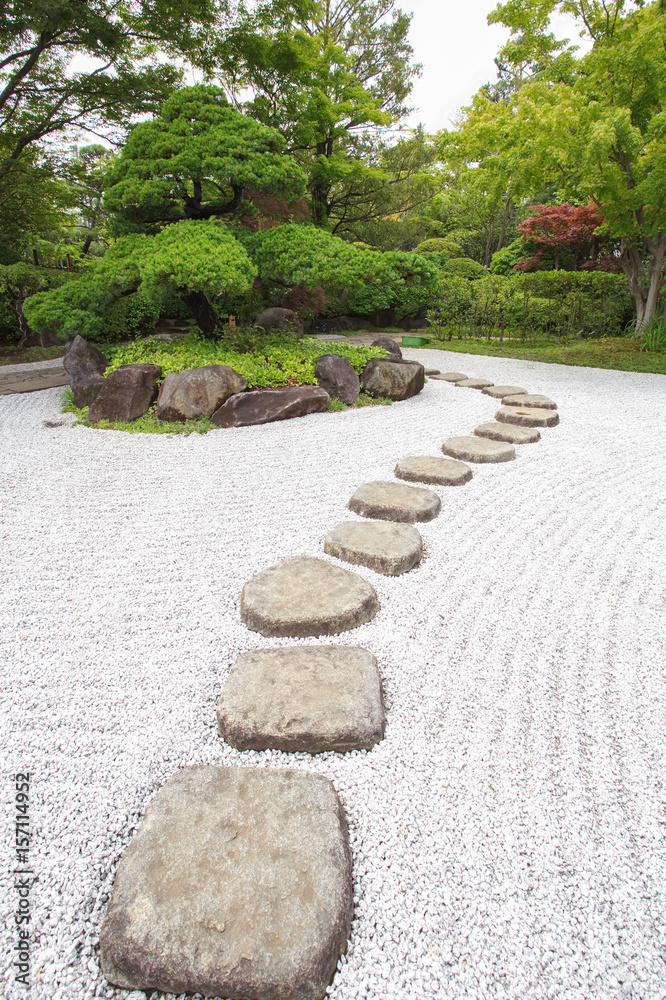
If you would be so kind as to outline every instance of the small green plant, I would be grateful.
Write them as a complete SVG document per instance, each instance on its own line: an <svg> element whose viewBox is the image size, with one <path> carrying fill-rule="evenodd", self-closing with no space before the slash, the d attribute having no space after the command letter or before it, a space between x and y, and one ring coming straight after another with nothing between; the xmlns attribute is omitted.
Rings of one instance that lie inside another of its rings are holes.
<svg viewBox="0 0 666 1000"><path fill-rule="evenodd" d="M348 408L347 404L338 399L334 397L331 397L327 410L327 412L342 412L347 410Z"/></svg>
<svg viewBox="0 0 666 1000"><path fill-rule="evenodd" d="M388 406L392 405L393 400L386 397L378 397L372 396L366 393L360 393L356 401L355 406L358 408L369 406L374 406L379 405Z"/></svg>
<svg viewBox="0 0 666 1000"><path fill-rule="evenodd" d="M635 334L635 338L641 342L641 350L648 352L662 352L666 350L666 324L661 320L655 317Z"/></svg>

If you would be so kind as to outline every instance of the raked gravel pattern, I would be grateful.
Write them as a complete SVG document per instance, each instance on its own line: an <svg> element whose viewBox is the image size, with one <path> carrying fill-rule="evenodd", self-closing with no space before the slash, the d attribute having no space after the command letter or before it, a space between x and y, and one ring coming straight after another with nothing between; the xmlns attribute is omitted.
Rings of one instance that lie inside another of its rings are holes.
<svg viewBox="0 0 666 1000"><path fill-rule="evenodd" d="M60 389L1 398L0 657L5 705L0 744L5 771L34 771L33 1000L147 996L109 988L99 973L95 946L115 866L149 798L175 769L193 763L308 768L332 778L347 811L354 857L355 918L350 946L329 993L336 1000L651 999L666 997L666 558L666 381L665 377L420 350L404 352L430 366L525 386L557 401L562 424L543 431L541 443L517 448L516 462L474 467L474 478L463 487L433 487L443 499L440 517L420 527L427 553L419 569L394 579L356 568L376 589L383 608L370 624L321 642L364 646L377 656L387 698L387 737L369 752L315 756L235 751L216 736L215 703L238 653L294 642L261 638L239 622L241 587L253 574L285 557L302 553L322 557L324 534L348 516L347 499L363 481L389 479L398 458L440 453L441 442L491 419L497 402L479 392L432 380L416 398L392 405L174 439L42 424L59 418ZM1 900L3 997L26 995L9 984L15 895L7 886ZM10 844L10 779L2 782L2 844Z"/></svg>

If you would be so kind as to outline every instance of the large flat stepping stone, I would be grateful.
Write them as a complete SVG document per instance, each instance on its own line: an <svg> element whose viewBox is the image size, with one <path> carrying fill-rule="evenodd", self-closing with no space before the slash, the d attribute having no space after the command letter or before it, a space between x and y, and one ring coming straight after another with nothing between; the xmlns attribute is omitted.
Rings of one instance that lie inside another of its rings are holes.
<svg viewBox="0 0 666 1000"><path fill-rule="evenodd" d="M462 462L431 456L415 456L405 458L399 461L393 471L397 478L413 482L421 482L436 485L461 485L469 481L473 474L469 466Z"/></svg>
<svg viewBox="0 0 666 1000"><path fill-rule="evenodd" d="M489 422L480 425L475 429L474 434L479 437L516 444L537 443L541 437L540 433L536 428L524 427L506 423L493 422Z"/></svg>
<svg viewBox="0 0 666 1000"><path fill-rule="evenodd" d="M559 416L557 412L550 410L524 406L502 406L495 414L495 420L505 423L528 427L549 427L556 426L559 422Z"/></svg>
<svg viewBox="0 0 666 1000"><path fill-rule="evenodd" d="M539 394L530 394L526 393L517 397L507 393L505 397L501 397L503 405L513 405L547 409L557 409L557 404L547 396Z"/></svg>
<svg viewBox="0 0 666 1000"><path fill-rule="evenodd" d="M145 817L118 864L111 897L100 934L101 969L110 983L128 990L161 991L176 995L197 993L230 1000L323 999L349 937L352 913L351 857L345 818L336 792L328 778L301 770L210 766L193 766L178 771L166 783L147 807Z"/></svg>
<svg viewBox="0 0 666 1000"><path fill-rule="evenodd" d="M467 387L481 390L494 384L491 381L479 378L467 378L456 382L456 385L460 387Z"/></svg>
<svg viewBox="0 0 666 1000"><path fill-rule="evenodd" d="M425 375L429 377L437 376L441 375L440 370L432 368L425 368Z"/></svg>
<svg viewBox="0 0 666 1000"><path fill-rule="evenodd" d="M501 385L491 385L481 390L483 394L496 398L502 399L506 396L522 396L527 394L527 390L520 387Z"/></svg>
<svg viewBox="0 0 666 1000"><path fill-rule="evenodd" d="M251 650L240 655L232 668L217 705L218 733L231 745L241 750L275 749L287 752L342 752L370 748L383 738L385 719L380 678L375 657L368 651L359 647L333 646L305 646L265 650Z"/></svg>
<svg viewBox="0 0 666 1000"><path fill-rule="evenodd" d="M388 481L372 481L359 487L349 501L348 508L359 515L369 518L410 523L430 521L438 515L441 507L441 502L438 496L430 490L408 486Z"/></svg>
<svg viewBox="0 0 666 1000"><path fill-rule="evenodd" d="M44 368L34 371L24 371L5 373L0 374L0 395L38 391L45 389L64 386L68 384L69 378L62 366L51 368Z"/></svg>
<svg viewBox="0 0 666 1000"><path fill-rule="evenodd" d="M445 454L458 459L478 463L497 463L509 461L515 459L515 448L510 444L475 436L458 436L447 439L442 446L442 450Z"/></svg>
<svg viewBox="0 0 666 1000"><path fill-rule="evenodd" d="M338 525L325 536L324 551L328 554L347 562L365 566L385 575L396 576L406 572L419 564L423 553L422 539L418 531L409 524L403 524L392 521L375 520L367 522L349 521Z"/></svg>
<svg viewBox="0 0 666 1000"><path fill-rule="evenodd" d="M441 380L453 383L456 383L466 379L468 377L462 373L456 372L447 372L432 377L438 380Z"/></svg>
<svg viewBox="0 0 666 1000"><path fill-rule="evenodd" d="M258 573L244 585L241 596L241 618L248 628L268 637L286 636L301 637L337 634L357 627L371 620L381 607L373 587L357 574L317 558L306 556L294 556L286 559Z"/></svg>

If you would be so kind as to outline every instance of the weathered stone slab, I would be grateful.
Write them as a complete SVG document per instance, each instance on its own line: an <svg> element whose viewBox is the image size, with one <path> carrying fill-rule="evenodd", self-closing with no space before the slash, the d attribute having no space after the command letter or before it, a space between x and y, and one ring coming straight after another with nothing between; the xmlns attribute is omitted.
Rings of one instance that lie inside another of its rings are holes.
<svg viewBox="0 0 666 1000"><path fill-rule="evenodd" d="M372 395L399 401L409 398L417 394L423 389L425 382L425 367L418 362L398 361L391 358L383 359L373 358L366 363L361 378L361 382L365 391Z"/></svg>
<svg viewBox="0 0 666 1000"><path fill-rule="evenodd" d="M286 752L345 752L357 749L369 749L384 737L385 719L380 678L375 657L360 647L334 646L300 646L266 650L251 650L240 655L233 666L217 704L218 733L231 745L241 750L277 749Z"/></svg>
<svg viewBox="0 0 666 1000"><path fill-rule="evenodd" d="M355 628L372 619L381 607L373 587L357 574L333 565L323 560L306 556L289 557L258 573L244 585L241 597L241 618L250 629L270 637L280 636L303 637L335 634Z"/></svg>
<svg viewBox="0 0 666 1000"><path fill-rule="evenodd" d="M547 409L523 406L502 406L495 414L495 419L500 422L528 427L549 427L556 426L559 422L558 412Z"/></svg>
<svg viewBox="0 0 666 1000"><path fill-rule="evenodd" d="M28 371L27 366L23 371L0 374L0 395L39 391L43 389L66 386L69 381L69 377L62 367L44 368L33 371Z"/></svg>
<svg viewBox="0 0 666 1000"><path fill-rule="evenodd" d="M157 395L157 380L161 377L162 370L160 366L146 363L121 366L105 378L88 411L87 420L93 423L103 420L123 422L133 420L143 415Z"/></svg>
<svg viewBox="0 0 666 1000"><path fill-rule="evenodd" d="M209 365L167 375L163 382L157 399L156 414L159 419L167 421L182 421L211 416L230 396L244 391L247 387L247 380L228 365Z"/></svg>
<svg viewBox="0 0 666 1000"><path fill-rule="evenodd" d="M301 385L291 387L239 393L231 396L212 415L212 422L221 427L234 427L249 426L298 417L327 410L330 400L328 393L321 387L309 385Z"/></svg>
<svg viewBox="0 0 666 1000"><path fill-rule="evenodd" d="M455 383L466 380L467 376L462 373L456 372L448 372L435 376L431 376L435 379Z"/></svg>
<svg viewBox="0 0 666 1000"><path fill-rule="evenodd" d="M539 394L526 394L519 396L512 395L507 393L505 397L501 397L503 405L549 409L557 409L557 404L547 396Z"/></svg>
<svg viewBox="0 0 666 1000"><path fill-rule="evenodd" d="M365 566L385 575L395 576L407 572L420 562L423 552L423 544L419 532L409 524L402 524L391 521L374 520L361 522L355 521L343 522L325 536L324 551L328 554L350 563Z"/></svg>
<svg viewBox="0 0 666 1000"><path fill-rule="evenodd" d="M472 471L469 466L462 462L431 456L415 456L405 458L399 461L394 470L394 474L400 479L413 482L419 482L437 485L461 485L469 481L472 477Z"/></svg>
<svg viewBox="0 0 666 1000"><path fill-rule="evenodd" d="M478 389L480 390L493 385L493 383L487 380L480 378L466 378L455 383L457 386Z"/></svg>
<svg viewBox="0 0 666 1000"><path fill-rule="evenodd" d="M539 431L534 428L517 426L512 424L495 422L487 422L477 427L474 432L474 435L492 440L506 442L513 444L519 444L534 443L539 441L541 436Z"/></svg>
<svg viewBox="0 0 666 1000"><path fill-rule="evenodd" d="M515 448L510 444L474 436L458 436L447 439L442 446L442 450L445 454L458 459L478 463L496 463L509 461L515 459Z"/></svg>
<svg viewBox="0 0 666 1000"><path fill-rule="evenodd" d="M497 385L491 385L483 389L482 393L491 397L501 399L505 396L511 395L514 396L522 396L527 394L527 390L515 386Z"/></svg>
<svg viewBox="0 0 666 1000"><path fill-rule="evenodd" d="M145 817L118 865L111 897L100 934L100 962L106 980L124 989L157 990L176 995L196 993L233 1000L323 1000L340 955L346 950L352 915L351 859L346 822L336 791L328 778L304 771L241 767L195 766L179 770L166 783L147 807Z"/></svg>
<svg viewBox="0 0 666 1000"><path fill-rule="evenodd" d="M360 379L352 364L343 356L336 354L326 354L318 357L315 364L315 375L320 386L333 398L339 399L348 406L354 404L360 392Z"/></svg>
<svg viewBox="0 0 666 1000"><path fill-rule="evenodd" d="M369 518L411 523L430 521L438 515L441 507L441 502L438 496L430 490L409 486L388 481L372 481L359 487L349 501L348 508L359 515Z"/></svg>

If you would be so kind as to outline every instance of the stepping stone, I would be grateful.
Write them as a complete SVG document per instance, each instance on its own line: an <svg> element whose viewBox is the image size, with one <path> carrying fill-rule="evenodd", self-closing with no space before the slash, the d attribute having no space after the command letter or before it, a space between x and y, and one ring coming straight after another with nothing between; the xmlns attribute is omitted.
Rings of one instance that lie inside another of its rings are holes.
<svg viewBox="0 0 666 1000"><path fill-rule="evenodd" d="M400 524L393 521L376 520L368 522L351 521L340 524L327 534L324 543L324 551L330 555L350 563L362 565L385 575L396 576L406 572L419 564L423 553L422 539L418 531L409 524Z"/></svg>
<svg viewBox="0 0 666 1000"><path fill-rule="evenodd" d="M517 396L522 396L527 394L527 390L514 386L492 385L482 389L483 394L496 398L503 399L504 396L514 395Z"/></svg>
<svg viewBox="0 0 666 1000"><path fill-rule="evenodd" d="M69 378L62 366L51 368L44 368L34 371L22 371L0 374L0 395L38 391L50 388L66 386L69 382Z"/></svg>
<svg viewBox="0 0 666 1000"><path fill-rule="evenodd" d="M524 406L503 406L495 413L495 419L501 422L529 427L551 427L559 424L559 416L557 412L551 410Z"/></svg>
<svg viewBox="0 0 666 1000"><path fill-rule="evenodd" d="M100 963L108 982L125 989L232 998L322 1000L350 935L353 902L350 851L346 821L335 789L327 777L300 770L244 767L194 766L177 771L150 802L141 825L121 857L100 935Z"/></svg>
<svg viewBox="0 0 666 1000"><path fill-rule="evenodd" d="M402 459L397 464L394 470L394 475L401 479L414 482L421 482L436 485L460 485L469 481L472 477L472 471L468 465L458 461L438 457L424 456L416 456Z"/></svg>
<svg viewBox="0 0 666 1000"><path fill-rule="evenodd" d="M381 481L372 481L359 487L349 501L348 508L359 515L369 518L412 523L419 521L430 521L438 515L441 505L439 497L432 491L391 482Z"/></svg>
<svg viewBox="0 0 666 1000"><path fill-rule="evenodd" d="M425 375L431 377L440 375L440 370L435 369L431 368L426 368L425 371Z"/></svg>
<svg viewBox="0 0 666 1000"><path fill-rule="evenodd" d="M491 386L494 384L488 380L477 378L467 378L456 383L457 386L462 387L466 387L478 389L483 389Z"/></svg>
<svg viewBox="0 0 666 1000"><path fill-rule="evenodd" d="M537 429L505 423L488 422L480 425L475 429L474 434L479 437L516 444L534 443L539 441L541 437L540 433Z"/></svg>
<svg viewBox="0 0 666 1000"><path fill-rule="evenodd" d="M380 678L375 657L360 647L332 646L300 646L266 650L251 650L240 655L233 666L217 704L218 733L231 746L241 750L277 749L286 752L344 752L360 749L369 749L383 738L385 719Z"/></svg>
<svg viewBox="0 0 666 1000"><path fill-rule="evenodd" d="M284 636L301 637L337 634L357 627L371 620L380 609L379 601L373 587L357 574L317 558L306 556L289 557L258 573L247 582L243 588L240 607L242 620L248 628L268 637Z"/></svg>
<svg viewBox="0 0 666 1000"><path fill-rule="evenodd" d="M448 372L432 377L441 380L454 383L464 380L468 377L462 373L456 372Z"/></svg>
<svg viewBox="0 0 666 1000"><path fill-rule="evenodd" d="M502 404L506 405L522 406L547 409L557 409L557 404L546 396L539 394L526 394L518 396L507 394L506 397L502 397Z"/></svg>
<svg viewBox="0 0 666 1000"><path fill-rule="evenodd" d="M444 454L466 461L478 463L496 463L509 461L515 459L515 449L511 444L490 440L486 438L473 436L459 436L447 439L441 447Z"/></svg>

